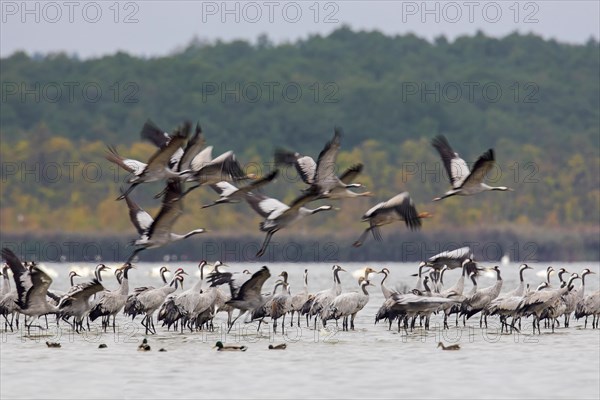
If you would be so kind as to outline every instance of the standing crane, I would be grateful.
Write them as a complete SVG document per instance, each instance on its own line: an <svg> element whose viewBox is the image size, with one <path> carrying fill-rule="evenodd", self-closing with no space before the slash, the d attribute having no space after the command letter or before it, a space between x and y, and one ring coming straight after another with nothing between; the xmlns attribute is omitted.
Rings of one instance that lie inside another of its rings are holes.
<svg viewBox="0 0 600 400"><path fill-rule="evenodd" d="M119 313L126 303L129 291L129 286L128 273L130 269L134 268L131 263L127 262L117 270L122 272L122 276L119 289L115 291L104 291L102 296L92 308L89 314L90 320L93 321L101 316L106 317L102 324L105 332L106 332L111 316L113 317L113 332L116 332L116 315Z"/></svg>
<svg viewBox="0 0 600 400"><path fill-rule="evenodd" d="M333 316L336 320L343 317L342 329L348 331L348 317L350 317L350 329L355 330L354 321L357 313L365 307L369 300L369 294L367 290L367 286L374 286L368 280L361 277L360 282L361 292L344 293L336 297L330 306L332 310Z"/></svg>

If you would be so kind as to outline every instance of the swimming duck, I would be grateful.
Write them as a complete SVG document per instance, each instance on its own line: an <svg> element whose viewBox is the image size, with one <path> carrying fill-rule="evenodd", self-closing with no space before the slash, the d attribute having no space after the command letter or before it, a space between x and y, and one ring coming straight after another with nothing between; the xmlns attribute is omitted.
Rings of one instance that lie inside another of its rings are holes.
<svg viewBox="0 0 600 400"><path fill-rule="evenodd" d="M284 344L273 345L269 345L268 348L272 350L285 350L287 346L288 345L284 343Z"/></svg>
<svg viewBox="0 0 600 400"><path fill-rule="evenodd" d="M46 343L47 347L52 348L61 348L61 344L59 343L54 342L50 342L46 341Z"/></svg>
<svg viewBox="0 0 600 400"><path fill-rule="evenodd" d="M144 338L142 342L143 343L138 346L138 351L150 351L151 349L146 338Z"/></svg>
<svg viewBox="0 0 600 400"><path fill-rule="evenodd" d="M437 348L442 347L442 350L460 350L460 346L457 344L452 345L448 346L443 346L445 345L441 342L439 342Z"/></svg>
<svg viewBox="0 0 600 400"><path fill-rule="evenodd" d="M107 347L107 345L105 344L101 344L97 347L100 349L108 348Z"/></svg>
<svg viewBox="0 0 600 400"><path fill-rule="evenodd" d="M247 350L247 346L237 346L231 345L225 346L221 341L217 341L214 347L212 348L216 347L218 352L219 351L245 351Z"/></svg>

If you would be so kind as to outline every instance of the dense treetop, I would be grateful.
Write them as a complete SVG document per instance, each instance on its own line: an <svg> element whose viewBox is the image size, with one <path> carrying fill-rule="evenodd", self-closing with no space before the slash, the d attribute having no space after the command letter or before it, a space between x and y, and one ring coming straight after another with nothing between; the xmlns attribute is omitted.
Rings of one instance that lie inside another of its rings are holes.
<svg viewBox="0 0 600 400"><path fill-rule="evenodd" d="M293 43L274 45L264 36L255 45L244 41L208 44L193 42L185 49L165 57L145 59L122 53L87 61L57 53L34 58L19 52L2 60L2 105L0 129L2 140L2 230L61 230L114 232L130 229L124 204L113 201L126 174L115 175L115 170L103 158L106 144L116 144L123 155L144 160L154 149L139 140L139 130L148 117L170 132L186 118L200 122L215 155L230 149L235 151L242 164L268 172L274 148L281 146L316 157L336 125L344 128L340 169L358 161L366 165L360 181L377 194L377 199L346 200L341 206L343 212L302 223L302 227L324 233L350 225L360 233L360 216L371 204L403 190L410 190L419 209L432 211L436 218L426 221L424 227L487 226L491 225L572 227L595 226L600 217L600 148L600 54L598 42L592 40L584 45L569 45L531 35L514 34L498 39L479 34L449 42L442 36L432 43L411 35L389 37L377 32L356 32L344 26L325 37L317 35ZM427 202L447 189L448 184L440 162L429 141L436 134L444 134L464 159L471 163L488 148L495 148L498 168L490 179L493 184L515 187L515 193L486 193L471 199L449 199L435 205ZM199 210L199 204L217 196L208 189L188 196L185 215L178 228L205 226L224 233L256 232L258 218L244 205L218 207L209 211ZM282 178L265 192L290 201L301 187L290 169L288 179ZM157 184L136 189L133 196L152 212L159 206L151 195L161 190ZM57 179L52 166L61 174Z"/></svg>

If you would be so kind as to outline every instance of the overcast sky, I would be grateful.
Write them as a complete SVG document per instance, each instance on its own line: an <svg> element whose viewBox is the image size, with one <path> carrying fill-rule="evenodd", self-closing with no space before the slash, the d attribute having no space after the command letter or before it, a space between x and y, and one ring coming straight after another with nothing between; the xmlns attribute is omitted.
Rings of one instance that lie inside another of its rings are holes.
<svg viewBox="0 0 600 400"><path fill-rule="evenodd" d="M149 56L164 55L188 43L194 37L207 41L241 39L254 41L262 33L266 33L276 43L304 38L313 33L327 34L345 23L355 29L379 30L389 34L403 34L411 32L429 40L443 34L451 39L480 30L491 36L503 36L516 30L522 33L533 32L547 38L554 38L562 42L584 43L591 37L598 39L600 35L600 1L469 1L321 1L229 1L95 1L1 1L2 20L0 31L0 56L5 57L20 49L29 53L65 51L85 58L111 54L119 50L138 55Z"/></svg>

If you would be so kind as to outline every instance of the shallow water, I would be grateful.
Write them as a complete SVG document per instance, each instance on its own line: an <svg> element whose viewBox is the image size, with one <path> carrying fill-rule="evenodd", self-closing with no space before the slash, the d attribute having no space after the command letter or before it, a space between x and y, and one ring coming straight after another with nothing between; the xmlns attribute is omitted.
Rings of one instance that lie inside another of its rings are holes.
<svg viewBox="0 0 600 400"><path fill-rule="evenodd" d="M397 332L395 325L390 332L386 324L373 325L375 313L383 301L378 274L370 278L378 286L370 287L370 303L357 315L355 332L336 331L331 323L330 330L306 328L304 319L300 328L287 328L286 336L272 333L272 327L263 325L259 334L255 324L238 325L229 335L223 331L226 314L219 314L215 320L216 332L173 333L157 325L158 334L149 336L151 352L138 352L137 347L145 333L139 319L132 323L121 316L117 318L118 332L100 333L97 320L89 333L73 334L65 323L58 328L51 321L49 331L2 332L0 366L0 398L178 398L355 398L600 398L600 329L583 328L583 320L572 319L570 328L559 327L554 334L542 328L542 335L531 335L531 320L524 320L521 333L499 335L498 319L490 317L487 330L480 329L478 315L468 321L466 328L453 326L445 332L440 329L441 317L433 316L429 333L418 328L412 333ZM309 290L313 292L331 287L331 264L273 264L269 266L272 276L263 290L270 291L277 274L283 270L289 271L292 294L302 289L302 270L309 269ZM130 287L161 284L156 272L162 264L141 263L130 274ZM375 268L387 267L391 272L387 286L404 283L412 287L417 279L409 276L417 270L414 264L377 264L370 265ZM46 264L54 278L53 289L67 290L67 272L77 266L83 274L93 269L94 265ZM503 291L513 290L518 280L518 264L501 266L504 282ZM366 265L344 263L343 267L350 272L341 274L344 291L358 291L352 272ZM217 352L212 348L217 340L249 346L247 352ZM529 264L536 269L525 273L526 280L534 287L545 278L540 276L548 264ZM555 268L562 266L579 274L585 266L600 273L598 263L551 263ZM442 351L436 347L440 339L446 343L460 343L461 351ZM586 280L586 292L590 293L599 287L598 275L589 275ZM263 264L234 264L232 271L256 270ZM451 286L460 275L458 269L445 274L446 286ZM194 265L182 263L169 263L171 271L182 265L188 273L197 271ZM286 351L267 350L269 343L288 343ZM494 283L495 277L480 278L479 287L485 287ZM106 287L113 290L117 285L113 277L105 277ZM45 341L61 342L61 349L46 348ZM194 275L185 281L187 289L198 278ZM108 349L97 349L100 343L107 343ZM471 290L468 282L464 291ZM157 352L164 347L168 352Z"/></svg>

